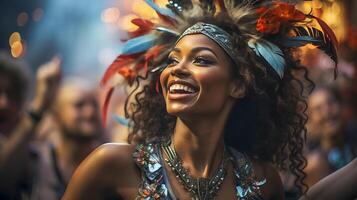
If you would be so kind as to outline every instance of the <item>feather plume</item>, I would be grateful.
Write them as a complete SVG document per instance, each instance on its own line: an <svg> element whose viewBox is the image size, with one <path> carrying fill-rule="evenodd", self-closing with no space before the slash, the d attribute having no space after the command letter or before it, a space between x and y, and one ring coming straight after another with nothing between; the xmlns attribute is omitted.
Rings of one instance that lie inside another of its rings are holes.
<svg viewBox="0 0 357 200"><path fill-rule="evenodd" d="M215 10L216 14L220 12L225 12L226 10L226 9L225 5L224 0L213 0L215 6Z"/></svg>
<svg viewBox="0 0 357 200"><path fill-rule="evenodd" d="M128 34L130 38L134 38L148 33L154 28L155 24L149 20L138 18L136 18L131 21L131 22L139 27L134 31L128 32Z"/></svg>
<svg viewBox="0 0 357 200"><path fill-rule="evenodd" d="M159 55L162 51L162 50L168 46L165 45L157 45L153 47L145 54L144 59L144 67L145 75L148 71L148 68L149 62L159 56Z"/></svg>
<svg viewBox="0 0 357 200"><path fill-rule="evenodd" d="M307 36L311 37L320 41L319 43L313 43L311 44L315 45L321 50L325 53L335 62L334 77L335 79L337 76L337 62L338 64L337 50L335 46L328 35L317 29L312 27L304 27L298 26L300 27L295 27L294 30L297 36Z"/></svg>
<svg viewBox="0 0 357 200"><path fill-rule="evenodd" d="M153 46L154 46L155 43L157 39L157 35L153 34L148 34L146 35L140 36L129 40L125 43L122 49L122 54L126 55L127 54L133 54L142 52L147 50Z"/></svg>
<svg viewBox="0 0 357 200"><path fill-rule="evenodd" d="M166 8L161 8L152 0L145 0L145 2L159 14L165 16L169 17L173 19L174 19L178 16L171 10Z"/></svg>
<svg viewBox="0 0 357 200"><path fill-rule="evenodd" d="M282 46L289 47L299 47L303 46L307 44L312 44L317 45L315 46L321 45L322 41L319 40L310 36L297 36L293 37L290 37L281 39L279 42Z"/></svg>
<svg viewBox="0 0 357 200"><path fill-rule="evenodd" d="M280 48L274 44L266 40L260 39L258 40L254 39L250 39L248 43L249 47L253 49L258 56L263 58L267 63L269 63L279 76L281 78L283 78L284 72L285 62L284 55Z"/></svg>
<svg viewBox="0 0 357 200"><path fill-rule="evenodd" d="M241 31L245 33L251 34L255 34L255 30L257 19L256 12L257 11L253 10L252 6L246 3L244 3L236 5L234 1L235 0L231 0L229 1L225 1L228 15L230 16L236 26L238 26Z"/></svg>
<svg viewBox="0 0 357 200"><path fill-rule="evenodd" d="M179 36L180 34L180 33L171 29L170 29L163 27L156 27L155 30L166 33L168 33L175 36Z"/></svg>
<svg viewBox="0 0 357 200"><path fill-rule="evenodd" d="M118 73L119 70L124 67L128 67L139 57L144 53L138 53L140 54L124 55L119 55L116 59L108 68L104 74L103 79L102 77L101 84L102 86L106 86L108 81L112 78L114 74Z"/></svg>
<svg viewBox="0 0 357 200"><path fill-rule="evenodd" d="M315 19L316 19L320 26L324 34L329 38L333 45L336 50L338 49L338 41L336 36L331 28L321 19L317 17L310 15L309 16L311 17Z"/></svg>
<svg viewBox="0 0 357 200"><path fill-rule="evenodd" d="M176 18L178 18L178 16L170 9L166 8L162 8L157 5L153 0L145 0L145 1L150 7L154 9L157 14L158 14L159 18L168 24L173 25L175 24Z"/></svg>

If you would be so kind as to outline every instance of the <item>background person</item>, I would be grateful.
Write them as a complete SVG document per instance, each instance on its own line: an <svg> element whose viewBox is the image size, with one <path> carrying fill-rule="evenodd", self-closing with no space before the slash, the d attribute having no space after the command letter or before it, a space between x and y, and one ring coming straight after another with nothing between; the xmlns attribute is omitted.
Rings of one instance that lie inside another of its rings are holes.
<svg viewBox="0 0 357 200"><path fill-rule="evenodd" d="M36 77L36 91L34 99L29 106L25 105L26 96L28 93L30 83L24 71L25 66L6 55L0 55L0 134L1 138L0 145L0 199L19 199L29 195L32 179L32 170L31 161L34 152L30 145L34 138L36 128L42 117L53 101L60 81L60 59L54 58L49 62L39 67Z"/></svg>

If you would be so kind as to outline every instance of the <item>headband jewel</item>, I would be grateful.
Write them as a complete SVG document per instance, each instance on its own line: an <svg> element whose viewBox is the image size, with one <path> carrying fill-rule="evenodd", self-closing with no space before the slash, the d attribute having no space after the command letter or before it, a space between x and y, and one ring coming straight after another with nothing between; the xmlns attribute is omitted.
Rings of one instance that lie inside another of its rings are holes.
<svg viewBox="0 0 357 200"><path fill-rule="evenodd" d="M234 61L236 56L234 55L233 40L232 36L228 33L219 27L215 25L201 22L198 22L184 31L176 42L176 43L180 40L185 36L187 35L198 34L203 34L208 37L214 41L215 41Z"/></svg>

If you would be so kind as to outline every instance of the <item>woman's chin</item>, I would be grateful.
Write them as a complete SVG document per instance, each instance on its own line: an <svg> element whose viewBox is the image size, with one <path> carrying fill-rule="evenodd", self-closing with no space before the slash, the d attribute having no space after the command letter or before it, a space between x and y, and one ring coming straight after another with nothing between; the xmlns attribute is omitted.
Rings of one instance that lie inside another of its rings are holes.
<svg viewBox="0 0 357 200"><path fill-rule="evenodd" d="M173 104L167 105L167 112L171 115L179 117L184 115L191 114L192 114L193 111L191 106L187 105L184 105L176 103L171 103Z"/></svg>

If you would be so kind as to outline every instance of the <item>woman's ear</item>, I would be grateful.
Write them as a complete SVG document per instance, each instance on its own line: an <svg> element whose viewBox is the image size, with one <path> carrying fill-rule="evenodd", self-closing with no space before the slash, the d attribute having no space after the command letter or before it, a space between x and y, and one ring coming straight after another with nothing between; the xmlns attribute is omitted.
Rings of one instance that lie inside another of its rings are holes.
<svg viewBox="0 0 357 200"><path fill-rule="evenodd" d="M236 80L235 79L231 85L230 94L230 96L234 98L239 99L245 96L246 88L244 84L240 81Z"/></svg>

